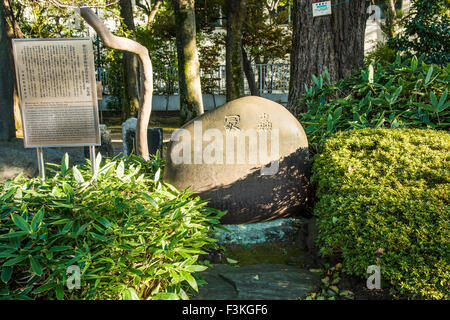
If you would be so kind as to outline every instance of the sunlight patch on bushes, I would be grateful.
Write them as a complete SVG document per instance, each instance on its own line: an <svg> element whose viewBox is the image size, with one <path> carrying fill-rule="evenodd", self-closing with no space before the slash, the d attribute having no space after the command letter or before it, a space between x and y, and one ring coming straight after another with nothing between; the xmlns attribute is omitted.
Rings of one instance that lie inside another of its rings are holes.
<svg viewBox="0 0 450 320"><path fill-rule="evenodd" d="M446 131L413 129L364 129L338 132L325 141L314 161L312 181L317 185L317 199L313 213L318 217L318 242L322 254L341 254L344 261L344 270L350 274L366 277L367 266L380 265L382 278L395 295L416 298L441 299L450 297L450 266L449 262L450 242L449 220L450 182L450 134Z"/></svg>
<svg viewBox="0 0 450 320"><path fill-rule="evenodd" d="M90 164L69 168L67 154L54 174L43 183L38 178L26 179L20 176L0 187L0 299L188 299L188 293L197 290L198 283L194 273L207 268L197 263L198 256L207 248L216 246L215 240L210 237L210 228L217 224L223 212L205 207L206 203L185 190L181 191L161 182L161 161L159 157L145 163L135 156L122 160L108 160L96 163L98 171L96 182L92 178ZM81 288L69 290L66 285L68 277L67 268L74 265L81 269Z"/></svg>

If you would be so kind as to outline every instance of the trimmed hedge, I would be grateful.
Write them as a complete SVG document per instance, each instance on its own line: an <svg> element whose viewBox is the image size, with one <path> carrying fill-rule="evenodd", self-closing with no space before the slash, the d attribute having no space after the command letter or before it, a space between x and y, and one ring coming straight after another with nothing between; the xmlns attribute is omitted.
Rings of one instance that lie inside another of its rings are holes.
<svg viewBox="0 0 450 320"><path fill-rule="evenodd" d="M325 142L315 157L312 180L316 184L318 200L313 211L317 217L319 234L318 239L321 255L342 254L344 269L347 273L366 277L367 266L380 265L382 282L390 287L392 293L398 297L437 299L450 299L449 229L450 213L449 207L450 175L450 134L446 131L417 129L363 129L338 132Z"/></svg>

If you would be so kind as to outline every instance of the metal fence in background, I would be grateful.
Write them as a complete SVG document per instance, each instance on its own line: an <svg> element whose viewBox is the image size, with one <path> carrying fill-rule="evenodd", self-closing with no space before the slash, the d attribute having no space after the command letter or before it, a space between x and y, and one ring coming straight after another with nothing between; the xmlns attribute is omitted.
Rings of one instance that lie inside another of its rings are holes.
<svg viewBox="0 0 450 320"><path fill-rule="evenodd" d="M266 93L287 93L289 86L290 64L256 64L252 66L255 77L256 85L261 94ZM245 80L245 86L244 86L246 93L249 92L248 84Z"/></svg>
<svg viewBox="0 0 450 320"><path fill-rule="evenodd" d="M256 86L260 94L273 93L287 93L289 84L289 64L253 64L252 67L255 78ZM178 76L178 71L176 67L172 66L154 66L153 73L153 86L155 95L170 95L179 93ZM200 74L202 85L202 92L206 94L225 94L226 86L225 65L220 65L217 70L206 72L201 69ZM104 94L108 94L108 86L109 82L107 69L103 68L97 68L97 81L101 81L103 85ZM250 94L248 83L244 75L244 89L246 94Z"/></svg>
<svg viewBox="0 0 450 320"><path fill-rule="evenodd" d="M102 67L98 67L96 70L96 81L101 81L104 88L106 85L108 80L107 78L107 74L106 69Z"/></svg>

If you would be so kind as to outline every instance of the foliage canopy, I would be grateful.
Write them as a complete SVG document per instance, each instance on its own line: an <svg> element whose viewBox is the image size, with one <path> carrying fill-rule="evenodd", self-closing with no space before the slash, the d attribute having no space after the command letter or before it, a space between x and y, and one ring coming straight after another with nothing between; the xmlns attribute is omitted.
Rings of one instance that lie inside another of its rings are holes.
<svg viewBox="0 0 450 320"><path fill-rule="evenodd" d="M397 51L407 55L415 54L418 55L425 55L425 62L444 65L450 63L450 3L446 0L436 0L432 1L426 0L413 0L410 13L406 16L400 24L403 30L401 33L397 34L394 39L389 40L389 45Z"/></svg>

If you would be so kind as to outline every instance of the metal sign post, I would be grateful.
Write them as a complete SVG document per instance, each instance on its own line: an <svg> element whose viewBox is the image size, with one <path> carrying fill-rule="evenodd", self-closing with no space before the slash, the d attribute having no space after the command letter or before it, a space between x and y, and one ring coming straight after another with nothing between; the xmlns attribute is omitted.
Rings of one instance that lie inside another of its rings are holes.
<svg viewBox="0 0 450 320"><path fill-rule="evenodd" d="M95 154L95 147L94 145L90 145L89 148L90 154L90 158L92 169L92 175L95 180L97 173L96 166L95 161L96 163Z"/></svg>
<svg viewBox="0 0 450 320"><path fill-rule="evenodd" d="M45 179L45 168L44 164L43 151L42 147L38 147L36 148L37 154L38 163L39 173L40 177L43 182Z"/></svg>
<svg viewBox="0 0 450 320"><path fill-rule="evenodd" d="M103 107L103 101L102 93L103 95L102 83L101 81L97 81L96 84L97 96L97 100L100 101L99 104L98 108L100 113L100 123L103 123L102 111Z"/></svg>

